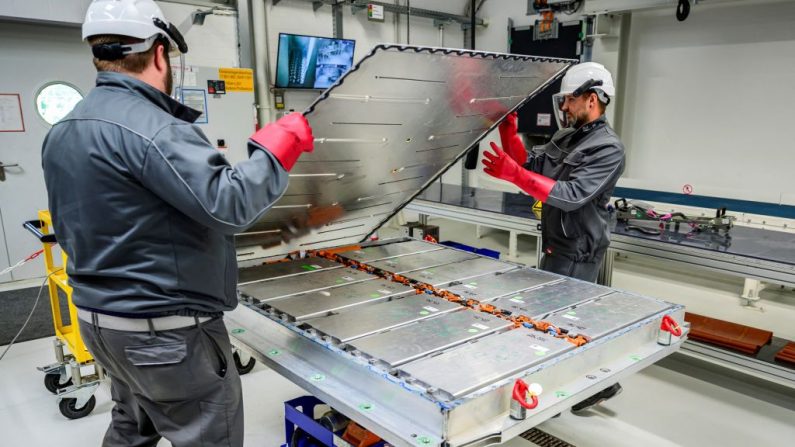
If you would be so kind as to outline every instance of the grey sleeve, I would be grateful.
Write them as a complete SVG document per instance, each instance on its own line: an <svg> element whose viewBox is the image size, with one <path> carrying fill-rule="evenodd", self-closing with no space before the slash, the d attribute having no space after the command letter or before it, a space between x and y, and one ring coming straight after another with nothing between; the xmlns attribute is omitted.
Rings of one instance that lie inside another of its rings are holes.
<svg viewBox="0 0 795 447"><path fill-rule="evenodd" d="M556 182L551 191L547 200L547 204L567 212L573 211L582 207L598 195L608 189L614 187L623 170L624 164L624 153L622 147L615 145L609 145L601 148L597 151L584 157L581 163L571 171L568 180Z"/></svg>
<svg viewBox="0 0 795 447"><path fill-rule="evenodd" d="M523 164L523 168L525 169L539 174L543 172L543 164L545 156L544 154L538 154L533 151L529 151L527 161Z"/></svg>
<svg viewBox="0 0 795 447"><path fill-rule="evenodd" d="M211 145L204 134L195 126L187 124L173 124L159 131L147 148L141 171L141 183L165 201L199 223L225 234L233 234L243 231L257 221L262 214L284 193L288 183L288 174L275 158L266 150L252 141L248 142L250 158L232 167L224 157Z"/></svg>

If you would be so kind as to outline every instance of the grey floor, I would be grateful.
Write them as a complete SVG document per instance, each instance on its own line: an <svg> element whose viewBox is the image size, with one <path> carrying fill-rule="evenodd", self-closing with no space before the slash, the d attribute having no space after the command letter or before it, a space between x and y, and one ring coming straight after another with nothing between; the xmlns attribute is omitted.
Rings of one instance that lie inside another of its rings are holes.
<svg viewBox="0 0 795 447"><path fill-rule="evenodd" d="M540 428L577 446L715 446L790 445L795 436L795 412L737 392L655 365L623 381L624 392L582 417L566 413L559 418L545 422ZM42 375L34 368L53 361L51 339L40 339L17 344L0 364L0 431L3 435L2 445L82 447L99 445L110 418L111 402L107 384L97 391L97 405L92 414L80 420L67 420L58 411L55 398L43 388ZM270 370L260 366L242 378L246 419L245 438L247 447L274 447L284 442L283 401L304 394L302 390ZM512 447L530 447L530 442L516 439L504 445ZM164 441L159 445L170 445Z"/></svg>

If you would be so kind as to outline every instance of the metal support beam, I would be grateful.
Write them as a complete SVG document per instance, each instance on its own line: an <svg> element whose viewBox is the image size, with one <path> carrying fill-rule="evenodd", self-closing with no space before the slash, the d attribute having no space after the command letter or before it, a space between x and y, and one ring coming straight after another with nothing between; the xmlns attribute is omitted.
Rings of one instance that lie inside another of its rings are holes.
<svg viewBox="0 0 795 447"><path fill-rule="evenodd" d="M343 6L341 2L337 2L332 5L332 17L333 37L339 39L343 38L343 15L342 17Z"/></svg>
<svg viewBox="0 0 795 447"><path fill-rule="evenodd" d="M469 27L471 21L469 15L459 15L438 11L421 8L410 7L410 15L417 17L421 17L439 20L455 22L465 26ZM409 14L409 7L384 2L361 0L352 0L351 5L351 10L354 15L359 11L366 9L368 4L372 4L382 6L386 12L397 14ZM475 19L475 26L486 26L485 22L481 19Z"/></svg>
<svg viewBox="0 0 795 447"><path fill-rule="evenodd" d="M240 67L245 68L254 68L253 59L254 61L253 34L250 0L239 0L237 3L238 12L237 21L239 49L239 53Z"/></svg>

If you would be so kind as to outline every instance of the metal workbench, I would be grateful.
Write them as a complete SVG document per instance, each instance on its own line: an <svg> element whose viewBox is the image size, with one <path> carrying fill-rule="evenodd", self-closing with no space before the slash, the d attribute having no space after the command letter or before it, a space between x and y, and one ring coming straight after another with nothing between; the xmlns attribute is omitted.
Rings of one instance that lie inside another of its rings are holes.
<svg viewBox="0 0 795 447"><path fill-rule="evenodd" d="M624 223L615 223L612 228L610 253L632 253L745 278L751 278L795 288L795 234L777 231L738 226L734 227L727 236L712 233L690 234L683 232L664 231L659 235L651 235L628 229ZM448 218L453 220L541 237L539 222L531 211L532 199L523 194L503 192L457 185L434 183L404 209L423 214ZM611 268L607 268L604 284L609 286Z"/></svg>

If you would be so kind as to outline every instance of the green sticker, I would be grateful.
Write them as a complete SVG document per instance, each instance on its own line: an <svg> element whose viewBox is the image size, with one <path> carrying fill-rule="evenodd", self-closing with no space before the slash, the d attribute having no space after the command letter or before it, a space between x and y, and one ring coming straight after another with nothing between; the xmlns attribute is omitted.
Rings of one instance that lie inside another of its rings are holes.
<svg viewBox="0 0 795 447"><path fill-rule="evenodd" d="M301 268L305 270L310 271L316 270L316 268L310 265L302 265Z"/></svg>
<svg viewBox="0 0 795 447"><path fill-rule="evenodd" d="M630 358L631 360L636 361L640 361L642 358L642 356L638 355L631 355Z"/></svg>
<svg viewBox="0 0 795 447"><path fill-rule="evenodd" d="M568 310L567 315L576 315L576 312L574 311L569 311Z"/></svg>
<svg viewBox="0 0 795 447"><path fill-rule="evenodd" d="M559 398L563 398L568 396L569 394L568 392L564 391L556 391L555 393L555 397Z"/></svg>
<svg viewBox="0 0 795 447"><path fill-rule="evenodd" d="M422 310L424 311L420 311L419 314L425 316L423 315L428 315L429 313L428 311Z"/></svg>
<svg viewBox="0 0 795 447"><path fill-rule="evenodd" d="M312 381L319 382L325 380L325 376L322 374L315 374L310 377L310 378Z"/></svg>
<svg viewBox="0 0 795 447"><path fill-rule="evenodd" d="M245 332L246 330L242 328L234 328L236 329L232 329L231 332L233 334L240 334Z"/></svg>
<svg viewBox="0 0 795 447"><path fill-rule="evenodd" d="M538 356L542 356L546 355L546 353L542 351L535 351L535 355Z"/></svg>
<svg viewBox="0 0 795 447"><path fill-rule="evenodd" d="M467 332L472 333L477 333L478 331L477 329L471 328L467 330L469 331Z"/></svg>
<svg viewBox="0 0 795 447"><path fill-rule="evenodd" d="M374 405L370 403L362 403L358 405L358 407L359 409L365 412L369 412L373 410L374 409Z"/></svg>
<svg viewBox="0 0 795 447"><path fill-rule="evenodd" d="M469 285L475 286L479 283L476 282L470 282Z"/></svg>
<svg viewBox="0 0 795 447"><path fill-rule="evenodd" d="M337 279L336 282L338 284L343 283L343 280L341 279Z"/></svg>
<svg viewBox="0 0 795 447"><path fill-rule="evenodd" d="M377 293L372 293L370 294L371 298L379 298L381 295Z"/></svg>
<svg viewBox="0 0 795 447"><path fill-rule="evenodd" d="M421 436L417 438L417 443L420 445L431 445L433 441L432 440L430 437L425 436Z"/></svg>
<svg viewBox="0 0 795 447"><path fill-rule="evenodd" d="M281 354L281 352L277 349L273 349L268 352L268 355L273 356L277 356Z"/></svg>

